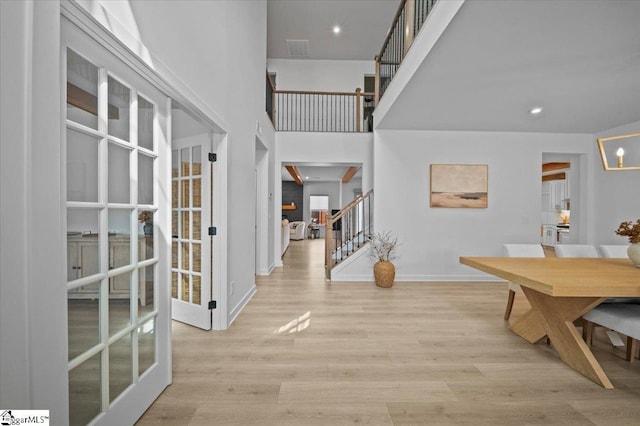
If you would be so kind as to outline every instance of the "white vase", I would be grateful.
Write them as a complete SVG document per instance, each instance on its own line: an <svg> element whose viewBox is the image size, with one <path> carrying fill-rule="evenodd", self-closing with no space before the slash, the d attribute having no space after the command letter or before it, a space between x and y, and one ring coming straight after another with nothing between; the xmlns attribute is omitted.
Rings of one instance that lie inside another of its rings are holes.
<svg viewBox="0 0 640 426"><path fill-rule="evenodd" d="M640 268L640 243L636 243L632 244L628 247L627 252L629 258L636 267Z"/></svg>

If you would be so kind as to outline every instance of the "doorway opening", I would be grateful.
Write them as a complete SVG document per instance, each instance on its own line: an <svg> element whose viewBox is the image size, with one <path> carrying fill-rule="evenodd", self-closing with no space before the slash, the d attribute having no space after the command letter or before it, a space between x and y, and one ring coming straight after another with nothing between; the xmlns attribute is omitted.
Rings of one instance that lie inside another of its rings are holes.
<svg viewBox="0 0 640 426"><path fill-rule="evenodd" d="M541 190L541 243L546 249L551 249L560 244L573 244L581 242L584 238L581 231L585 221L584 211L581 207L584 201L580 194L581 168L581 154L555 153L543 153L542 157Z"/></svg>
<svg viewBox="0 0 640 426"><path fill-rule="evenodd" d="M217 198L223 180L218 165L218 152L223 134L179 103L173 101L172 105L171 194L171 287L172 319L207 330L211 329L214 323L220 323L220 311L216 305L222 297L220 275L220 245L216 243L220 218L215 206L221 204Z"/></svg>

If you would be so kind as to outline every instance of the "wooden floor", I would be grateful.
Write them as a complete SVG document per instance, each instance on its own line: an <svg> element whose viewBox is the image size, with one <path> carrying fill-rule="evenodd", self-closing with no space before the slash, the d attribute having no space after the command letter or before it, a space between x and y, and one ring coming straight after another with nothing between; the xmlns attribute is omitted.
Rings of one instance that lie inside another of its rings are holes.
<svg viewBox="0 0 640 426"><path fill-rule="evenodd" d="M507 292L505 283L396 283L392 289L381 289L370 283L328 283L323 278L323 240L292 241L284 259L285 267L257 279L258 293L226 332L203 332L180 323L173 324L173 381L137 424L142 425L334 425L352 424L397 425L640 425L640 362L629 364L610 348L601 334L594 352L617 389L607 391L566 366L544 341L533 346L509 331L502 319ZM528 308L523 296L517 295L512 317L517 317Z"/></svg>

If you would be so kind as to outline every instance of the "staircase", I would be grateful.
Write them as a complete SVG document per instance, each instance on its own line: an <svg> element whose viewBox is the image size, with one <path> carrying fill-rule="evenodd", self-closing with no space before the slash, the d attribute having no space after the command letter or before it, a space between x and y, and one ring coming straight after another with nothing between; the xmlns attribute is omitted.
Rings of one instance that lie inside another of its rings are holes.
<svg viewBox="0 0 640 426"><path fill-rule="evenodd" d="M372 232L373 216L372 204L373 202L373 190L369 190L366 194L358 196L344 208L332 216L327 217L325 239L325 263L326 277L331 280L331 272L334 267L364 247L367 241L367 236Z"/></svg>

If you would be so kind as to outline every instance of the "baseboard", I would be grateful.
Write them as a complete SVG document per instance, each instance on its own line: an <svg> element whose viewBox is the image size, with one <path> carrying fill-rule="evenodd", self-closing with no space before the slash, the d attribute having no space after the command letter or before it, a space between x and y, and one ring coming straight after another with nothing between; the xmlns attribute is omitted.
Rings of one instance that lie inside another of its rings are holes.
<svg viewBox="0 0 640 426"><path fill-rule="evenodd" d="M256 272L256 275L262 276L266 276L270 275L274 268L274 265L272 264L266 269L262 269Z"/></svg>
<svg viewBox="0 0 640 426"><path fill-rule="evenodd" d="M472 275L396 275L394 282L477 282L507 282L504 280L496 277ZM343 276L338 280L332 280L332 282L343 282L374 281L372 273L371 275L359 275Z"/></svg>
<svg viewBox="0 0 640 426"><path fill-rule="evenodd" d="M341 279L332 279L331 281L332 283L341 282L364 282L366 281L373 282L374 280L373 274L369 275L357 275L343 276L339 278Z"/></svg>
<svg viewBox="0 0 640 426"><path fill-rule="evenodd" d="M452 282L507 282L504 280L495 276L483 275L396 275L395 281L403 281L407 282L414 281L424 281L435 282L439 281Z"/></svg>
<svg viewBox="0 0 640 426"><path fill-rule="evenodd" d="M231 325L239 315L242 310L251 299L257 292L257 288L255 283L250 290L240 301L231 311L229 316L228 327L232 326Z"/></svg>

